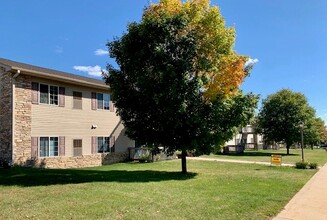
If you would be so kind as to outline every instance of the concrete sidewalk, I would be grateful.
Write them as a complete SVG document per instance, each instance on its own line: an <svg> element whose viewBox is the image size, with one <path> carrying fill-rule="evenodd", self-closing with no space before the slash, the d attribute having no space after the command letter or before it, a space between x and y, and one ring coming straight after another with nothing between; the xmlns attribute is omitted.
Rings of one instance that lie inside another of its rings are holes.
<svg viewBox="0 0 327 220"><path fill-rule="evenodd" d="M322 220L327 219L327 162L306 184L289 202L284 208L273 220Z"/></svg>
<svg viewBox="0 0 327 220"><path fill-rule="evenodd" d="M214 158L210 158L194 157L187 157L188 160L196 160L209 161L226 162L233 163L254 164L267 165L271 165L271 163L269 162L264 162L252 161L240 160L228 159ZM282 166L294 166L294 164L288 164L282 163L281 167Z"/></svg>

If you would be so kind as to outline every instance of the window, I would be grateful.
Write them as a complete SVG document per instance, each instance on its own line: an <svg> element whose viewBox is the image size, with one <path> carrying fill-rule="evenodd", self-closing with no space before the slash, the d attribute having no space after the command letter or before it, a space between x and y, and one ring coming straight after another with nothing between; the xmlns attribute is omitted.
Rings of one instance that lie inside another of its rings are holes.
<svg viewBox="0 0 327 220"><path fill-rule="evenodd" d="M110 140L109 142L109 137L98 137L98 151L97 151L98 153L109 152L109 146Z"/></svg>
<svg viewBox="0 0 327 220"><path fill-rule="evenodd" d="M58 156L58 137L40 137L40 157L47 157L54 156Z"/></svg>
<svg viewBox="0 0 327 220"><path fill-rule="evenodd" d="M110 100L110 99L109 95L105 94L104 96L103 105L105 110L109 110L110 108L109 104Z"/></svg>
<svg viewBox="0 0 327 220"><path fill-rule="evenodd" d="M58 90L59 90L57 86L48 85L44 84L40 84L40 89L39 87L40 95L40 103L48 104L53 105L58 105Z"/></svg>
<svg viewBox="0 0 327 220"><path fill-rule="evenodd" d="M48 85L40 84L40 103L43 103L48 104L49 100L48 93Z"/></svg>
<svg viewBox="0 0 327 220"><path fill-rule="evenodd" d="M58 87L54 86L49 86L50 88L50 104L54 105L58 105Z"/></svg>
<svg viewBox="0 0 327 220"><path fill-rule="evenodd" d="M73 142L73 151L74 149L73 155L76 156L82 156L82 139L74 139Z"/></svg>
<svg viewBox="0 0 327 220"><path fill-rule="evenodd" d="M103 94L97 93L97 108L99 109L103 109Z"/></svg>
<svg viewBox="0 0 327 220"><path fill-rule="evenodd" d="M73 91L73 109L82 109L82 92L79 92Z"/></svg>
<svg viewBox="0 0 327 220"><path fill-rule="evenodd" d="M110 96L107 94L97 93L97 108L99 109L110 110Z"/></svg>

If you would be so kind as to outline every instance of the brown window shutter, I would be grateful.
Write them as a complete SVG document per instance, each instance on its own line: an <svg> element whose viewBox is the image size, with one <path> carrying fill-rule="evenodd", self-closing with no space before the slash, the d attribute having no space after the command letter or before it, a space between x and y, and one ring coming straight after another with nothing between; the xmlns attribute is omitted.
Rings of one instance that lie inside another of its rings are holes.
<svg viewBox="0 0 327 220"><path fill-rule="evenodd" d="M31 158L35 159L38 158L38 137L31 137Z"/></svg>
<svg viewBox="0 0 327 220"><path fill-rule="evenodd" d="M92 136L92 141L91 145L92 143L91 150L92 155L93 154L97 153L97 137L96 136Z"/></svg>
<svg viewBox="0 0 327 220"><path fill-rule="evenodd" d="M110 152L115 152L115 136L111 136L110 139Z"/></svg>
<svg viewBox="0 0 327 220"><path fill-rule="evenodd" d="M65 156L65 138L64 136L60 136L59 139L59 156Z"/></svg>
<svg viewBox="0 0 327 220"><path fill-rule="evenodd" d="M96 110L97 109L96 102L97 101L96 96L96 94L97 93L93 92L91 94L91 108L92 110Z"/></svg>
<svg viewBox="0 0 327 220"><path fill-rule="evenodd" d="M59 107L64 107L65 105L65 88L63 87L59 87Z"/></svg>
<svg viewBox="0 0 327 220"><path fill-rule="evenodd" d="M31 93L32 92L31 96L31 100L32 104L38 104L39 102L39 83L34 82L33 81L31 85L32 87Z"/></svg>

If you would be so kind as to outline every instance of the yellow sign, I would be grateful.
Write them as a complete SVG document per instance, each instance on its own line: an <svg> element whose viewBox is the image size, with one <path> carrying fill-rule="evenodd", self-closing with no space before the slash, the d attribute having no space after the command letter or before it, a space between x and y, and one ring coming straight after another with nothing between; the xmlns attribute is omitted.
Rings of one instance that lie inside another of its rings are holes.
<svg viewBox="0 0 327 220"><path fill-rule="evenodd" d="M271 164L277 165L281 165L282 163L282 156L280 155L271 155Z"/></svg>

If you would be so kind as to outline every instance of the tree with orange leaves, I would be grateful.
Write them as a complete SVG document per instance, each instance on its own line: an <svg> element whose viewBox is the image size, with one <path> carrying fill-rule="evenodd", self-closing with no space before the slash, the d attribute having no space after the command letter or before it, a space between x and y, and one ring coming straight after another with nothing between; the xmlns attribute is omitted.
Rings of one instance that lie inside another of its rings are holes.
<svg viewBox="0 0 327 220"><path fill-rule="evenodd" d="M108 44L110 56L115 59L120 68L116 69L109 65L107 69L109 74L104 76L112 91L112 96L120 116L126 128L126 134L138 142L154 146L166 146L168 151L182 150L182 172L186 174L186 150L194 150L198 153L209 153L215 145L221 145L232 137L235 127L246 124L253 115L257 102L257 97L251 94L243 95L238 88L248 74L251 67L245 65L248 58L237 54L233 49L235 38L235 29L225 27L225 22L219 11L218 7L211 7L209 0L191 0L183 3L179 0L162 0L157 4L152 4L145 9L141 22L129 24L127 33Z"/></svg>

